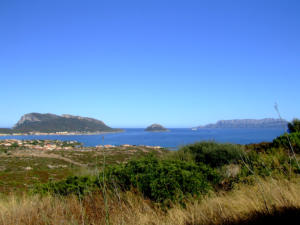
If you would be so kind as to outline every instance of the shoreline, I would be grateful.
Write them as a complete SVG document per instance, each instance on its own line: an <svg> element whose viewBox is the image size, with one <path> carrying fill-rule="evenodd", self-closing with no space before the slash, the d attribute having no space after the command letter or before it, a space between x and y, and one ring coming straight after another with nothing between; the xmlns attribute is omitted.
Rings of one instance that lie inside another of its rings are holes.
<svg viewBox="0 0 300 225"><path fill-rule="evenodd" d="M42 133L38 132L32 133L20 133L4 134L0 134L1 137L10 136L64 136L87 135L97 135L111 133L121 133L126 131L124 130L115 130L117 131L112 131L94 132L86 132L82 133L78 132L65 132L47 133Z"/></svg>
<svg viewBox="0 0 300 225"><path fill-rule="evenodd" d="M70 150L70 147L74 149L78 148L79 145L81 149L85 149L114 148L122 148L141 147L145 148L162 149L168 149L168 148L157 145L138 145L124 144L118 145L106 144L102 144L94 146L84 146L83 143L79 142L75 140L70 141L54 140L49 139L49 140L38 139L34 140L28 139L30 140L8 139L0 139L0 147L11 147L13 143L14 144L18 144L18 147L23 147L21 146L27 147L38 150L55 150L58 146L59 148L58 144L61 144L66 142L69 144L73 144L73 146L71 146L64 146L68 148L64 150ZM32 143L33 141L37 141L37 143L33 145Z"/></svg>

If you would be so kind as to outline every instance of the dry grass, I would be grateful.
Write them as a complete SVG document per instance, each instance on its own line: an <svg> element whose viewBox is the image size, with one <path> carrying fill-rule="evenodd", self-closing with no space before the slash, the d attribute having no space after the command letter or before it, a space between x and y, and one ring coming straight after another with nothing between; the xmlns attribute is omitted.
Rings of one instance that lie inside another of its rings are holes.
<svg viewBox="0 0 300 225"><path fill-rule="evenodd" d="M300 185L299 180L289 181L283 179L279 180L271 179L267 181L261 181L259 185L248 186L244 185L230 192L218 193L199 201L195 200L187 203L185 208L177 205L166 211L163 210L149 201L144 199L140 196L131 192L125 193L120 196L115 196L109 199L109 203L110 224L115 225L174 225L231 224L238 224L242 221L246 221L255 216L273 215L286 209L296 209L299 216L300 206ZM100 194L86 197L82 202L74 197L63 198L51 197L26 196L17 198L13 196L8 197L0 201L0 225L45 225L53 224L57 225L74 224L92 224L96 225L105 224L105 212L103 200Z"/></svg>

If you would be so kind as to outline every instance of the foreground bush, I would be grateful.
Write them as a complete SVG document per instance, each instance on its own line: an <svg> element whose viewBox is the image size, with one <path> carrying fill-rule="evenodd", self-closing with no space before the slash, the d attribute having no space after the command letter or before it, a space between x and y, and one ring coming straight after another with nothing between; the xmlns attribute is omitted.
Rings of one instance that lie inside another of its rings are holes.
<svg viewBox="0 0 300 225"><path fill-rule="evenodd" d="M84 176L80 177L76 176L71 176L64 180L56 182L49 182L45 184L41 184L37 185L33 191L33 193L36 193L44 195L45 194L52 194L64 196L71 195L76 195L81 198L82 197L88 193L90 193L95 190L96 190L96 181L97 181L95 177Z"/></svg>
<svg viewBox="0 0 300 225"><path fill-rule="evenodd" d="M198 165L191 162L186 162L178 160L159 160L156 158L151 156L140 160L133 160L126 164L111 168L109 171L109 182L115 182L123 190L128 190L133 187L135 188L146 197L157 202L163 202L167 200L176 201L180 201L186 196L198 196L206 193L213 187L211 186L219 181L219 176L217 172L204 164Z"/></svg>
<svg viewBox="0 0 300 225"><path fill-rule="evenodd" d="M180 149L178 154L182 153L185 154L190 154L195 162L199 164L199 163L203 163L212 167L218 167L222 166L226 164L235 163L239 161L241 157L244 153L242 147L238 145L230 144L224 144L213 142L199 142L197 143L185 146Z"/></svg>
<svg viewBox="0 0 300 225"><path fill-rule="evenodd" d="M290 144L291 142L291 146L292 144L293 149L296 153L300 153L300 132L294 132L296 133L286 134L282 135L273 140L273 146L278 148L281 147L287 150L290 150ZM290 139L290 143L289 143L289 141Z"/></svg>

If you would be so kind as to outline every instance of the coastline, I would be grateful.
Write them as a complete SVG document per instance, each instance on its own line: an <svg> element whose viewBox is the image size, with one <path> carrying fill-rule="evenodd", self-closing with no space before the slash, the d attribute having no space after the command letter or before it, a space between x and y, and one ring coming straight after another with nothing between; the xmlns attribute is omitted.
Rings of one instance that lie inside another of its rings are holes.
<svg viewBox="0 0 300 225"><path fill-rule="evenodd" d="M119 133L124 132L126 131L121 129L119 130L108 131L98 132L62 132L48 133L38 132L22 133L18 133L4 134L0 134L0 136L35 136L54 136L52 135L63 136L80 135L95 135L111 133Z"/></svg>

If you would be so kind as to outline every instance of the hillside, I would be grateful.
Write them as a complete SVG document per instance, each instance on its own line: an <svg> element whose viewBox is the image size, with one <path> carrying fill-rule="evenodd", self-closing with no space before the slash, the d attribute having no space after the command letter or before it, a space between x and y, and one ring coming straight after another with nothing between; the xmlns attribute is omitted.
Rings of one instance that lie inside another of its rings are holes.
<svg viewBox="0 0 300 225"><path fill-rule="evenodd" d="M198 129L207 128L282 128L287 127L287 121L278 119L268 118L264 118L266 119L245 119L225 120L221 120L216 123L212 124L208 124L203 126L199 126L197 127Z"/></svg>
<svg viewBox="0 0 300 225"><path fill-rule="evenodd" d="M106 132L119 131L116 129L114 129L108 126L103 122L92 118L76 116L69 115L65 115L59 116L60 115L50 114L30 113L22 116L15 126L11 129L0 129L1 133L20 133L39 132L44 133L67 132L92 133L102 132Z"/></svg>

